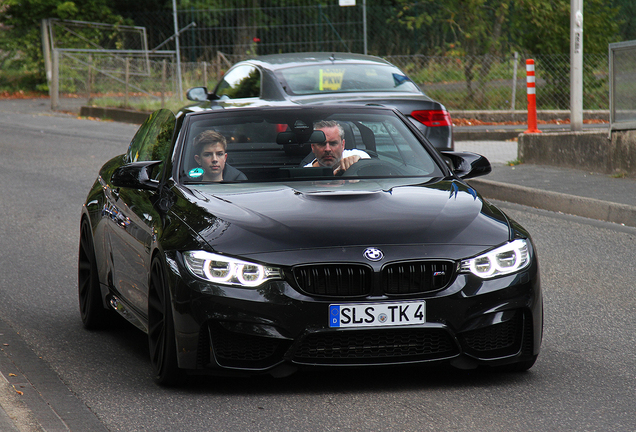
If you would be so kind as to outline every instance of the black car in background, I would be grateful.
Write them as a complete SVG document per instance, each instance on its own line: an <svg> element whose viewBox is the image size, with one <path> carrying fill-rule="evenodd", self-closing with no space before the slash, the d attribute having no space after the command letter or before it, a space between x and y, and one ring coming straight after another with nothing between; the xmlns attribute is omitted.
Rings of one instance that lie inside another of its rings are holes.
<svg viewBox="0 0 636 432"><path fill-rule="evenodd" d="M414 82L395 66L379 57L348 53L324 53L314 52L267 55L237 63L227 72L211 94L204 88L189 89L188 98L195 101L206 102L198 107L266 106L286 101L299 104L319 104L339 102L386 105L396 108L408 118L437 149L444 150L454 150L451 116L445 107L422 92Z"/></svg>
<svg viewBox="0 0 636 432"><path fill-rule="evenodd" d="M400 111L386 107L334 104L205 110L176 115L165 109L153 113L134 136L127 151L103 164L81 210L78 279L81 318L87 329L109 326L116 312L147 334L154 377L161 384L179 383L189 374L266 374L285 376L300 368L381 366L444 363L465 369L480 367L519 371L532 367L540 351L543 323L542 295L536 251L528 232L463 180L490 172L490 163L477 154L435 150ZM328 129L320 128L322 120L342 129L347 150L363 156L342 172L305 162L312 148L327 148ZM210 169L217 168L216 181L205 180Z"/></svg>

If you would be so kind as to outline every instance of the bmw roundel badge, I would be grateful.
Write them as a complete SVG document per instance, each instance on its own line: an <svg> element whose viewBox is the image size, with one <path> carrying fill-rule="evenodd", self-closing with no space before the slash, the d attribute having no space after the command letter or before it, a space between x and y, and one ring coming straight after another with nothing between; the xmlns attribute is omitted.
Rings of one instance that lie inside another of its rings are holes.
<svg viewBox="0 0 636 432"><path fill-rule="evenodd" d="M382 251L380 249L372 247L368 247L364 252L364 257L369 260L372 261L379 261L383 259L384 255Z"/></svg>

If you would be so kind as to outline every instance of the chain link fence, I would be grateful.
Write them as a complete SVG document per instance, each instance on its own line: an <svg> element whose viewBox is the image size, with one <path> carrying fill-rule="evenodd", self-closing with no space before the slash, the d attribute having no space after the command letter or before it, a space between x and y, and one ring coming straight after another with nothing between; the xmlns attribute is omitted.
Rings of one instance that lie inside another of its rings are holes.
<svg viewBox="0 0 636 432"><path fill-rule="evenodd" d="M535 60L537 91L537 110L570 110L570 55L540 55L523 57L514 53L506 57L492 56L435 56L413 55L391 55L382 57L401 69L429 96L443 103L449 110L525 110L527 105L526 86L526 58ZM609 79L608 58L606 54L586 54L584 62L584 110L607 110L609 106ZM208 73L209 81L199 83L212 89L229 65L249 57L238 55L224 56L224 61L213 61L213 73ZM183 63L184 70L194 71L188 75L194 77L202 67L201 63Z"/></svg>
<svg viewBox="0 0 636 432"><path fill-rule="evenodd" d="M489 56L447 56L443 57L414 55L410 56L385 56L387 60L399 67L431 97L443 103L449 110L525 110L527 105L526 86L526 58L514 54L505 57ZM541 56L526 56L535 60L537 96L537 110L570 110L570 55L543 55ZM584 64L584 110L607 110L609 105L609 76L607 54L586 54Z"/></svg>
<svg viewBox="0 0 636 432"><path fill-rule="evenodd" d="M59 94L73 94L100 104L133 105L139 109L157 109L159 100L170 99L173 107L186 102L178 92L177 78L181 75L183 89L204 85L212 89L225 71L237 61L264 54L307 51L362 52L367 45L371 53L385 53L382 57L400 68L431 97L441 102L450 110L526 110L525 58L534 58L537 81L537 109L542 110L569 110L570 98L570 55L535 56L527 54L500 56L436 56L400 53L413 51L414 47L401 38L392 39L387 32L395 25L387 16L388 9L369 9L365 19L361 5L352 7L301 5L289 7L232 8L229 0L225 8L223 2L214 10L178 10L181 69L177 74L175 52L156 50L175 47L173 16L168 12L140 14L133 17L136 25L125 30L97 25L72 26L67 22L51 24L52 49L58 53ZM607 54L586 54L584 60L584 110L607 110L609 106L609 71ZM422 41L423 35L414 35L414 40L424 44L440 43L440 41ZM364 34L365 21L370 28L368 41Z"/></svg>
<svg viewBox="0 0 636 432"><path fill-rule="evenodd" d="M124 107L133 105L150 110L157 108L160 100L178 99L176 65L173 53L121 53L59 50L59 92L103 105L112 104ZM384 58L402 69L426 94L442 103L450 110L511 110L525 110L527 105L526 88L525 59L512 56L504 57L443 57L414 55L410 56L388 56ZM569 110L570 98L569 55L557 56L534 56L535 62L538 110ZM606 55L586 55L584 66L584 110L609 110L609 73ZM226 55L219 52L215 58L208 62L181 62L183 89L198 86L205 86L212 90L222 75L233 63L245 57L236 55Z"/></svg>
<svg viewBox="0 0 636 432"><path fill-rule="evenodd" d="M98 99L102 99L102 103L109 102L126 107L143 100L161 102L176 96L177 84L175 70L175 52L161 52L125 51L57 49L54 53L59 92L63 96L84 99L89 104Z"/></svg>
<svg viewBox="0 0 636 432"><path fill-rule="evenodd" d="M362 6L341 7L336 4L328 5L316 5L314 1L298 1L298 5L286 6L240 7L228 1L217 8L204 10L191 8L177 11L178 29L186 29L180 36L180 48L182 60L187 62L214 61L218 52L242 57L287 52L320 51L355 52L364 52L364 20ZM175 33L172 12L158 11L157 12L137 13L129 17L137 24L146 28L150 47L156 47Z"/></svg>

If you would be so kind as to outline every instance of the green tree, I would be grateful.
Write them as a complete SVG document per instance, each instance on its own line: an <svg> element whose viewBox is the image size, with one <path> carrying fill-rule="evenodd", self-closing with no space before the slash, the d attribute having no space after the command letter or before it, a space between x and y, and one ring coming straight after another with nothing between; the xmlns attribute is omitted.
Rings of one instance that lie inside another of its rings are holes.
<svg viewBox="0 0 636 432"><path fill-rule="evenodd" d="M518 50L535 56L561 54L561 58L551 58L552 68L547 70L548 85L561 89L569 89L569 82L563 82L569 75L570 19L570 0L447 0L443 3L432 0L395 0L398 12L388 21L400 23L406 31L433 32L440 22L445 36L444 44L438 44L438 49L443 56L450 53L465 56L464 73L467 85L468 102L478 102L483 95L483 84L487 81L494 55L506 55L511 51ZM619 30L622 24L620 7L633 11L633 0L614 0L614 5L603 0L586 0L584 6L584 52L589 53L606 53L608 42L614 42L620 38ZM595 77L591 74L587 77L589 85L596 86Z"/></svg>
<svg viewBox="0 0 636 432"><path fill-rule="evenodd" d="M537 69L543 73L546 84L541 91L548 93L560 93L564 95L557 106L550 108L569 109L570 33L570 0L518 0L515 26L522 30L516 34L516 43L522 51L535 55ZM609 43L620 39L621 9L603 0L585 0L583 8L583 49L586 54L607 53ZM594 57L587 56L584 80L586 89L603 88L607 81L605 77L598 78L594 74L595 65L590 63ZM548 61L549 67L542 67L544 61Z"/></svg>
<svg viewBox="0 0 636 432"><path fill-rule="evenodd" d="M615 42L621 40L636 40L636 2L633 0L612 0L611 4L620 10L620 15L622 18L620 25L620 37Z"/></svg>
<svg viewBox="0 0 636 432"><path fill-rule="evenodd" d="M485 82L492 66L493 56L501 53L508 39L507 28L511 1L491 0L448 0L444 2L438 2L434 0L396 0L399 6L395 19L411 31L441 24L441 31L450 36L445 46L439 47L442 53L447 53L449 47L455 53L466 57L464 64L464 73L467 85L468 99L472 102L483 97ZM478 83L477 89L473 85L476 79Z"/></svg>
<svg viewBox="0 0 636 432"><path fill-rule="evenodd" d="M41 25L41 19L53 18L108 23L117 23L122 21L121 17L113 13L109 6L109 0L78 0L74 1L54 0L5 0L0 9L0 21L4 30L0 32L0 45L4 58L2 69L9 67L30 74L37 76L37 81L42 83L45 81L42 50Z"/></svg>
<svg viewBox="0 0 636 432"><path fill-rule="evenodd" d="M518 0L515 14L516 18L514 25L521 30L514 35L516 44L523 50L531 53L542 54L570 54L570 0ZM583 32L583 44L585 53L607 53L608 43L617 41L620 36L619 30L622 23L620 7L616 7L604 0L585 0L583 10L584 19Z"/></svg>

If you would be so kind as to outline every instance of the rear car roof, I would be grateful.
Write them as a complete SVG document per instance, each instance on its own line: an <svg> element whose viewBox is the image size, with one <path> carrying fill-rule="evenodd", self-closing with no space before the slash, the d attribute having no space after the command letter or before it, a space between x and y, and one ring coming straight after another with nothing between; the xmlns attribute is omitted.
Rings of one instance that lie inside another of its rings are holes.
<svg viewBox="0 0 636 432"><path fill-rule="evenodd" d="M260 56L245 61L260 64L269 69L276 70L298 65L315 64L347 63L370 64L390 65L390 63L378 57L368 55L349 53L306 52L308 53L298 53L276 54Z"/></svg>

